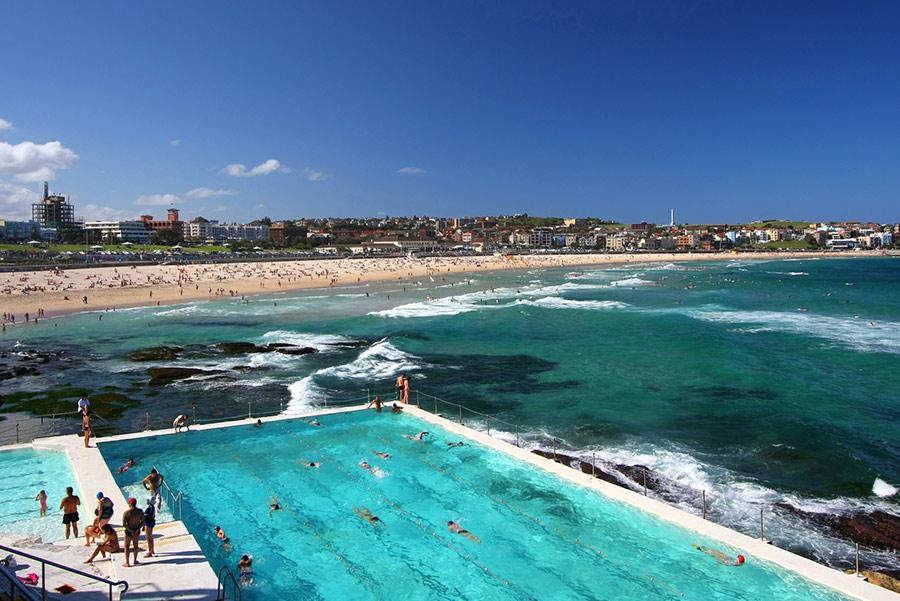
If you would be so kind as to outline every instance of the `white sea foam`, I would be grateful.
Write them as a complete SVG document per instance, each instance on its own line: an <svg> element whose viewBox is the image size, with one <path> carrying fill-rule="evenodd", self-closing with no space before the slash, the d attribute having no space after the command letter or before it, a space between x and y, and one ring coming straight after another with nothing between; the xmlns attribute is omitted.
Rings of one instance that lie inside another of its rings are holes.
<svg viewBox="0 0 900 601"><path fill-rule="evenodd" d="M315 334L282 330L275 330L264 333L259 339L264 343L281 343L290 344L303 347L309 347L321 352L331 350L340 345L354 342L353 339L338 335L324 334Z"/></svg>
<svg viewBox="0 0 900 601"><path fill-rule="evenodd" d="M543 297L535 300L523 299L515 301L514 305L519 305L534 306L553 309L566 309L599 310L621 309L631 306L624 302L608 300L575 300L556 297Z"/></svg>
<svg viewBox="0 0 900 601"><path fill-rule="evenodd" d="M631 287L653 285L655 284L655 282L637 277L630 277L625 279L617 280L611 282L611 286L616 287Z"/></svg>
<svg viewBox="0 0 900 601"><path fill-rule="evenodd" d="M329 367L319 370L316 374L342 378L372 381L394 377L402 373L418 370L421 366L417 363L419 358L395 347L386 339L382 339L363 351L353 362L343 365Z"/></svg>
<svg viewBox="0 0 900 601"><path fill-rule="evenodd" d="M198 305L188 305L186 306L181 306L173 309L169 309L155 312L154 315L159 317L174 316L180 316L194 314L199 312L200 308Z"/></svg>
<svg viewBox="0 0 900 601"><path fill-rule="evenodd" d="M756 327L742 331L753 333L764 332L780 332L807 335L831 341L863 352L879 352L900 353L900 323L888 321L859 319L802 313L738 310L726 309L716 305L709 305L694 309L688 309L679 311L693 318L709 322L732 324L748 324Z"/></svg>
<svg viewBox="0 0 900 601"><path fill-rule="evenodd" d="M888 498L894 496L898 493L898 489L880 478L876 478L873 485L872 490L875 495L882 498Z"/></svg>
<svg viewBox="0 0 900 601"><path fill-rule="evenodd" d="M397 348L386 339L382 339L360 353L354 361L346 364L323 368L289 385L290 399L286 413L295 414L326 399L325 391L316 383L317 378L329 377L367 382L393 378L402 373L411 373L419 370L426 365L421 364L418 357Z"/></svg>

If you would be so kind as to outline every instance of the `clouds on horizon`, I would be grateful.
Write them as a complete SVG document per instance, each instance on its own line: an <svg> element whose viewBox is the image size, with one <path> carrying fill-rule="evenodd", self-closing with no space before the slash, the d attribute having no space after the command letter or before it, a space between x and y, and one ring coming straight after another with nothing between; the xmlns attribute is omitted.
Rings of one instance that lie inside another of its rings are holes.
<svg viewBox="0 0 900 601"><path fill-rule="evenodd" d="M233 177L252 177L268 175L279 170L285 171L288 168L284 168L279 160L275 159L269 159L249 169L244 164L234 163L225 166L219 173Z"/></svg>
<svg viewBox="0 0 900 601"><path fill-rule="evenodd" d="M55 179L57 170L66 169L72 166L79 158L77 154L57 140L41 144L37 144L30 141L24 141L17 144L11 144L0 141L0 173L12 175L20 181L33 182Z"/></svg>
<svg viewBox="0 0 900 601"><path fill-rule="evenodd" d="M2 118L0 118L0 131L8 130L12 129L12 122Z"/></svg>

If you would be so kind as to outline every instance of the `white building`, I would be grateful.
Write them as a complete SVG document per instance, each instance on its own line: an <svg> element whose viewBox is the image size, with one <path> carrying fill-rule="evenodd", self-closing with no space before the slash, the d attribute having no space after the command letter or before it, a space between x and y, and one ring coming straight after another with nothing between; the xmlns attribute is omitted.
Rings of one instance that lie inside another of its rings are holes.
<svg viewBox="0 0 900 601"><path fill-rule="evenodd" d="M115 240L123 242L127 241L145 244L149 242L151 232L142 221L134 220L126 221L86 221L84 224L84 229L89 232L99 232L102 240Z"/></svg>
<svg viewBox="0 0 900 601"><path fill-rule="evenodd" d="M534 229L529 233L528 242L529 246L536 247L543 247L547 248L551 246L553 241L553 229L548 227L539 227Z"/></svg>

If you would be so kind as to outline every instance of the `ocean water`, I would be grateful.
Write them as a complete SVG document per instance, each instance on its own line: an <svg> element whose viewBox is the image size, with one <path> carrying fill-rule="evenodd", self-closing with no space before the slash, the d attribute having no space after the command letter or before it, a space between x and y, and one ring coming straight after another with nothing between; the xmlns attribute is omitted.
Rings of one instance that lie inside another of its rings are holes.
<svg viewBox="0 0 900 601"><path fill-rule="evenodd" d="M880 509L897 514L897 496L886 496L900 480L900 260L889 258L846 259L650 264L574 270L537 270L448 277L254 297L246 304L234 299L112 312L81 314L11 329L0 341L0 351L61 350L71 361L40 366L41 375L4 382L8 392L82 386L96 392L115 390L137 405L104 425L111 431L168 425L176 413L196 414L199 419L247 415L247 409L295 412L331 399L365 399L368 393L390 393L397 374L408 373L414 388L519 425L525 445L549 447L551 435L568 454L596 458L607 467L642 465L665 478L668 500L697 513L705 490L712 520L757 535L760 509L766 514L766 534L778 544L840 568L852 565L851 543L776 507L776 502L831 514ZM297 344L318 349L314 354L296 356L271 353L225 356L209 346L224 341ZM174 365L209 370L204 374L161 387L148 387L148 367ZM128 352L157 345L175 345L184 349L177 361L131 362ZM896 553L866 553L868 565L900 568Z"/></svg>
<svg viewBox="0 0 900 601"><path fill-rule="evenodd" d="M54 542L65 538L65 527L62 522L62 512L59 508L60 501L66 496L66 486L73 486L75 494L81 496L83 503L85 498L77 489L77 484L68 459L64 452L44 450L19 449L0 452L0 474L4 475L0 483L0 534L36 536L45 542ZM47 493L47 514L42 517L39 512L40 504L35 498L42 489ZM84 527L85 510L81 510L82 520L78 525Z"/></svg>
<svg viewBox="0 0 900 601"><path fill-rule="evenodd" d="M111 468L133 455L146 465L116 477L122 486L134 486L153 463L172 485L185 493L184 520L215 567L228 564L234 571L242 553L254 555L254 583L243 591L246 599L395 600L440 599L602 599L637 600L699 599L813 601L838 601L841 597L754 558L741 568L726 567L691 547L694 543L736 556L738 551L715 543L474 444L448 449L451 433L410 416L368 411L319 417L320 427L296 420L101 444L100 448ZM447 531L451 519L479 538L480 543ZM365 507L382 523L375 527L354 514ZM228 547L216 538L213 527L220 526L230 538ZM428 429L431 435L420 443L404 437ZM269 513L273 498L282 509ZM318 462L318 468L305 467L306 462Z"/></svg>

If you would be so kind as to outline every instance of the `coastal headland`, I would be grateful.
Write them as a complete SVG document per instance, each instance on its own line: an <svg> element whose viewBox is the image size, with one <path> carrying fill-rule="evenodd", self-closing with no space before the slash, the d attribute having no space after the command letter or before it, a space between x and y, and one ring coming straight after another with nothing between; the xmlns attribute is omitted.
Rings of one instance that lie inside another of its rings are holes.
<svg viewBox="0 0 900 601"><path fill-rule="evenodd" d="M145 265L137 266L101 266L89 268L48 270L22 270L0 274L0 305L2 313L16 315L17 322L24 320L24 315L50 317L84 311L177 304L194 301L248 296L304 289L336 287L373 282L398 281L415 282L425 278L500 270L547 268L567 268L660 262L810 259L814 258L868 256L879 253L794 252L764 252L742 253L717 253L583 254L555 255L547 254L434 257L351 258L237 263Z"/></svg>

